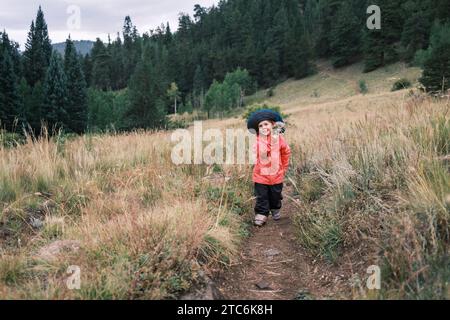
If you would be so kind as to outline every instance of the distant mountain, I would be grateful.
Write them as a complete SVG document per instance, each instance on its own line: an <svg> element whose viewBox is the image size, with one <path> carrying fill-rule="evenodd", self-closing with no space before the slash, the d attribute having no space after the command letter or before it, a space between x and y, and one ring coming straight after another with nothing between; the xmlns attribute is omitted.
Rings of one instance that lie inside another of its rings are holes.
<svg viewBox="0 0 450 320"><path fill-rule="evenodd" d="M93 47L94 43L95 42L87 40L83 40L79 41L75 40L73 42L78 53L80 53L84 56L88 53L90 53ZM65 42L61 43L57 43L52 45L54 49L60 53L60 54L64 55L65 49Z"/></svg>

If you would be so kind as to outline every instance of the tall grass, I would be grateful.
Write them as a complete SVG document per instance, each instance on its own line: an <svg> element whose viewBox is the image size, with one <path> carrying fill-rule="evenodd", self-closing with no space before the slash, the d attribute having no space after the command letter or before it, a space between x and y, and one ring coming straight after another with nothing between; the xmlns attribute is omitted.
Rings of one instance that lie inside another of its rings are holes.
<svg viewBox="0 0 450 320"><path fill-rule="evenodd" d="M37 140L29 137L24 145L13 149L0 147L0 298L75 299L153 299L174 298L201 280L198 276L200 270L212 270L229 265L237 251L238 244L246 233L243 227L248 217L251 194L249 180L249 168L220 167L215 174L206 166L175 166L171 160L170 132L138 132L121 135L87 136L64 141L61 136L54 138L43 137ZM79 241L80 250L63 250L51 259L45 258L39 252L58 240ZM79 266L81 271L81 290L69 290L66 285L67 268L72 265ZM41 220L43 224L40 228L32 225L33 218ZM218 188L218 196L208 197L209 192Z"/></svg>
<svg viewBox="0 0 450 320"><path fill-rule="evenodd" d="M379 296L385 298L448 298L450 231L450 166L446 158L450 153L450 108L447 103L425 99L400 102L393 111L341 127L339 134L323 133L323 138L315 139L313 144L306 142L303 146L305 157L295 159L299 167L294 179L302 199L295 221L300 244L316 255L321 256L336 264L352 262L354 271L364 274L367 267L376 263L383 268L383 289Z"/></svg>

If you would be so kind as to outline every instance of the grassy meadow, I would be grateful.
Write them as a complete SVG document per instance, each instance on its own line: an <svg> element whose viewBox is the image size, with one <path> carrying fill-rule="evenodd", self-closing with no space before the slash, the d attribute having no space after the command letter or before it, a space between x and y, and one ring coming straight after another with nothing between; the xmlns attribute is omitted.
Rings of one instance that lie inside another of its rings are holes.
<svg viewBox="0 0 450 320"><path fill-rule="evenodd" d="M246 213L250 212L248 199L251 191L248 181L250 172L248 168L221 169L204 166L176 166L172 164L170 135L166 133L143 132L114 136L87 136L71 141L28 140L27 144L14 149L0 149L0 200L1 204L0 297L7 298L57 299L151 299L172 298L189 288L202 268L213 269L229 263L247 229L244 223ZM54 256L42 255L42 249L57 240L79 241L79 250L63 250ZM81 268L82 290L68 290L64 282L68 276L65 271L71 264ZM44 220L42 228L34 228L32 222L35 218Z"/></svg>
<svg viewBox="0 0 450 320"><path fill-rule="evenodd" d="M15 148L0 147L0 298L13 299L156 299L175 298L202 279L199 275L205 270L210 274L235 262L242 242L251 230L249 226L253 213L251 171L250 166L175 166L171 160L170 132L136 132L123 135L86 136L68 140L63 138L34 140L29 136L26 143ZM331 74L325 71L305 80L284 82L275 88L275 96L265 100L263 91L252 98L281 106L290 116L286 136L294 152L288 179L301 201L296 201L295 225L299 246L331 264L348 264L356 275L365 276L367 266L378 264L383 270L382 289L371 298L449 298L450 192L450 102L431 99L409 89L391 93L392 80L403 76L415 81L419 71L398 64L364 76L356 65ZM81 290L69 290L65 284L67 267L77 265L81 271ZM246 126L241 118L206 120L204 127L229 128ZM45 251L56 241L73 244L54 254ZM369 92L364 95L358 92L358 81L366 76ZM361 297L361 291L356 287L344 295L355 298Z"/></svg>

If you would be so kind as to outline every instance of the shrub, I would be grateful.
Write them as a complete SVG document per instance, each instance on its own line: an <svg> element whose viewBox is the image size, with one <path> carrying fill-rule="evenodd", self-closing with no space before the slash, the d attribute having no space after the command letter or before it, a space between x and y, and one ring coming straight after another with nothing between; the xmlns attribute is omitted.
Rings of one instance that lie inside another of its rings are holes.
<svg viewBox="0 0 450 320"><path fill-rule="evenodd" d="M393 86L391 90L392 91L396 91L406 89L411 87L412 85L412 83L407 79L403 78L401 79L396 81Z"/></svg>
<svg viewBox="0 0 450 320"><path fill-rule="evenodd" d="M175 120L170 120L167 125L167 130L185 129L189 127L189 123L188 123L183 119L173 119Z"/></svg>
<svg viewBox="0 0 450 320"><path fill-rule="evenodd" d="M360 80L359 83L359 89L360 93L364 94L368 93L368 89L367 84L365 80Z"/></svg>
<svg viewBox="0 0 450 320"><path fill-rule="evenodd" d="M4 131L0 131L0 146L2 146L6 148L11 148L25 143L25 137L17 133L9 133Z"/></svg>

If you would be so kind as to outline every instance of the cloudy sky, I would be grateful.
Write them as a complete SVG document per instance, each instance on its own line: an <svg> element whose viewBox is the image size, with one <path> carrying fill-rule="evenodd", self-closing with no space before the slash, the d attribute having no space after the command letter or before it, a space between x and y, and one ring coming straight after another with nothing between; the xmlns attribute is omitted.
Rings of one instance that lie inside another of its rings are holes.
<svg viewBox="0 0 450 320"><path fill-rule="evenodd" d="M173 32L177 27L178 16L180 12L188 13L192 16L194 5L199 4L207 8L218 3L218 0L105 0L101 1L83 0L0 0L0 30L6 29L11 39L20 43L22 48L27 37L31 21L35 19L38 6L42 6L49 29L50 36L53 43L64 42L70 32L73 40L94 40L98 37L106 40L109 32L114 39L117 32L122 30L124 16L130 15L134 24L138 27L140 33L153 29L163 23L169 22Z"/></svg>

